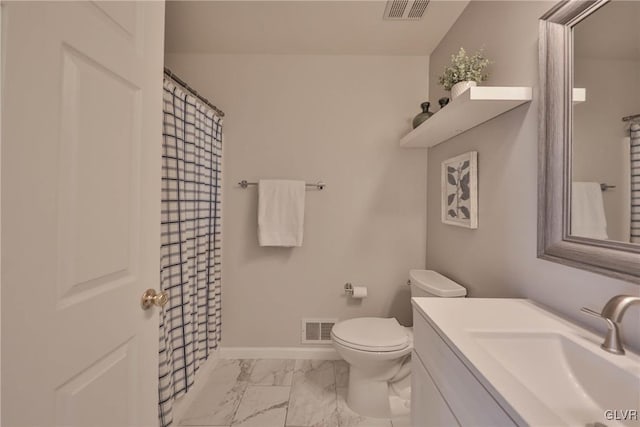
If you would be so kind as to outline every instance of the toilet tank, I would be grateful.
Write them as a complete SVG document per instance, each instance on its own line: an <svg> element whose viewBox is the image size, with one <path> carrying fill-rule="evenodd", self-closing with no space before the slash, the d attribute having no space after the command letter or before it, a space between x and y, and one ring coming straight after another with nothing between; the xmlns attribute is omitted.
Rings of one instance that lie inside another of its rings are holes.
<svg viewBox="0 0 640 427"><path fill-rule="evenodd" d="M411 297L466 297L466 289L462 286L446 277L432 270L410 270Z"/></svg>

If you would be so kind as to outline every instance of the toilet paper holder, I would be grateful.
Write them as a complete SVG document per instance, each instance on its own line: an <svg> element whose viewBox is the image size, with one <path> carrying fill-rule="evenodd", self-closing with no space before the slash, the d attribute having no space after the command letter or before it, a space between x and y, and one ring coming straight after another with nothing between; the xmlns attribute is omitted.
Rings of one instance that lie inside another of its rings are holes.
<svg viewBox="0 0 640 427"><path fill-rule="evenodd" d="M345 282L344 288L345 294L348 296L353 296L353 292L354 292L352 283L348 282L346 284Z"/></svg>
<svg viewBox="0 0 640 427"><path fill-rule="evenodd" d="M344 286L344 291L346 296L351 298L360 300L367 297L367 287L363 286L353 286L351 282L347 282Z"/></svg>

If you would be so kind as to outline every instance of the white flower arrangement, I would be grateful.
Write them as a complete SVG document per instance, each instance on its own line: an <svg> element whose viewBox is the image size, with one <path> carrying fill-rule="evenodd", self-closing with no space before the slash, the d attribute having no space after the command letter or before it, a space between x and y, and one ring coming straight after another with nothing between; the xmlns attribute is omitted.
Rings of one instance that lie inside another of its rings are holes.
<svg viewBox="0 0 640 427"><path fill-rule="evenodd" d="M479 82L487 80L488 75L485 71L490 62L483 54L482 49L469 57L462 46L458 53L451 56L451 64L445 67L444 74L439 77L439 82L448 92L457 83L467 81L472 81Z"/></svg>

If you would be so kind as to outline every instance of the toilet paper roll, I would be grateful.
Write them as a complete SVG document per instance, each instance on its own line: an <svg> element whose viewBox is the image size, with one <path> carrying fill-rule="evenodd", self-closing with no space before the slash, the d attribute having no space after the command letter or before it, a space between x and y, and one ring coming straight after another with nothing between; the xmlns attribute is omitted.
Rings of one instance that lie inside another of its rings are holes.
<svg viewBox="0 0 640 427"><path fill-rule="evenodd" d="M367 287L363 286L354 286L353 289L353 293L352 297L355 298L361 299L367 297Z"/></svg>

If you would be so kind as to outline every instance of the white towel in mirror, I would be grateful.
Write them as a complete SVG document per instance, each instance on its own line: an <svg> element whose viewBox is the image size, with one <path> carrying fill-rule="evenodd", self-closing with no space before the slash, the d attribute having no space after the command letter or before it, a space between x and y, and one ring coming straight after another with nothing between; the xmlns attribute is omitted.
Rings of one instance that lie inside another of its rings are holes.
<svg viewBox="0 0 640 427"><path fill-rule="evenodd" d="M571 236L585 237L604 240L608 239L607 228L602 191L599 183L593 182L572 182L571 212Z"/></svg>

